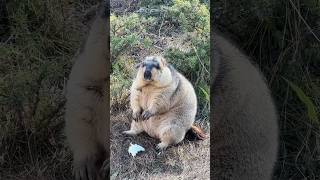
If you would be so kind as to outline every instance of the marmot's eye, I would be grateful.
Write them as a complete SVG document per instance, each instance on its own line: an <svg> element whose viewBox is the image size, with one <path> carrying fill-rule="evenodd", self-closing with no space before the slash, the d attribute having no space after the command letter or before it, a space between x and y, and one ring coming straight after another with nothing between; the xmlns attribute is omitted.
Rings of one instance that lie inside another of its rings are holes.
<svg viewBox="0 0 320 180"><path fill-rule="evenodd" d="M155 68L159 70L160 68L160 66L159 65L154 66L157 67Z"/></svg>

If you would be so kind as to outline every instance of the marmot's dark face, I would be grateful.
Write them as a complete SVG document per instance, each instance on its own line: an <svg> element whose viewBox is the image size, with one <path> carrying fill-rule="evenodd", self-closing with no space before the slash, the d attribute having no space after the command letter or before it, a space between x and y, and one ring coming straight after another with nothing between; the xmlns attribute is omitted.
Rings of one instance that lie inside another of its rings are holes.
<svg viewBox="0 0 320 180"><path fill-rule="evenodd" d="M144 70L144 80L146 81L150 81L154 79L152 78L155 73L156 73L158 72L155 72L160 70L160 67L159 62L153 59L151 60L146 60L142 62L142 65L141 65Z"/></svg>
<svg viewBox="0 0 320 180"><path fill-rule="evenodd" d="M156 81L161 74L164 67L165 67L164 60L159 57L151 56L149 56L145 58L146 59L137 66L141 69L139 69L143 75L143 80L148 82L151 81Z"/></svg>

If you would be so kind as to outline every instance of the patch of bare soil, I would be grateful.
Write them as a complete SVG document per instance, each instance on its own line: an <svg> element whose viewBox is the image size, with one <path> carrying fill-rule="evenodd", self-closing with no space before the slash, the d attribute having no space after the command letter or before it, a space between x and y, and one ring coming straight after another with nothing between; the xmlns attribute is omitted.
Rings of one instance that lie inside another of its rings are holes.
<svg viewBox="0 0 320 180"><path fill-rule="evenodd" d="M159 155L158 154L155 149L156 145L161 141L148 136L146 133L142 133L136 136L129 136L122 134L122 131L130 129L131 117L131 113L124 111L112 114L110 121L111 127L110 147L111 149L110 165L111 171L111 179L149 179L147 180L156 179L167 180L178 179L200 179L202 180L209 179L210 169L210 156L209 158L210 153L209 149L210 145L210 138L203 141L191 141L185 140L177 145L172 146ZM129 154L128 150L130 143L142 145L145 149L145 152L139 152L134 158ZM200 127L204 128L209 135L209 123L201 123L197 123Z"/></svg>

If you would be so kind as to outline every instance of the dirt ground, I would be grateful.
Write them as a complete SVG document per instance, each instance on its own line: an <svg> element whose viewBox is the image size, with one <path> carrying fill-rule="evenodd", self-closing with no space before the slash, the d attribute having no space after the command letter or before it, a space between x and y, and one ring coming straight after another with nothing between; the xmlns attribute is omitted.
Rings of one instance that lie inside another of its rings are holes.
<svg viewBox="0 0 320 180"><path fill-rule="evenodd" d="M202 180L209 179L210 171L210 138L203 141L189 141L185 139L184 141L176 145L170 147L162 153L159 156L154 147L160 141L152 138L145 133L142 133L136 136L128 136L121 133L122 131L130 129L130 112L121 111L123 112L114 113L111 117L111 139L110 137L111 149L110 165L111 169L111 179L146 179L151 180L160 179L164 180L181 179L200 179ZM130 143L135 144L139 144L145 148L145 152L139 152L134 158L129 154L128 150ZM205 129L205 130L209 135L209 123L205 123L197 120L197 125Z"/></svg>

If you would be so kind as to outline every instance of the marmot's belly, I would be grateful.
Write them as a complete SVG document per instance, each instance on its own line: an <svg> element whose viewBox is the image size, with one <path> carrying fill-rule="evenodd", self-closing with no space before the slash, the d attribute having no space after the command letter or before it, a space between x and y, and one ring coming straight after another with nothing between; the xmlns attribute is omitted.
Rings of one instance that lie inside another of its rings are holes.
<svg viewBox="0 0 320 180"><path fill-rule="evenodd" d="M159 130L162 123L161 122L165 120L165 119L162 114L161 116L158 115L151 117L147 120L146 120L139 122L140 125L145 132L150 136L154 138L158 138L160 137Z"/></svg>
<svg viewBox="0 0 320 180"><path fill-rule="evenodd" d="M156 93L155 92L148 90L150 91L143 91L139 97L139 104L142 109L147 109L150 105L151 102L155 100L152 98L152 94Z"/></svg>
<svg viewBox="0 0 320 180"><path fill-rule="evenodd" d="M190 119L182 119L171 113L167 113L160 115L156 115L152 117L151 117L147 120L146 120L139 122L140 125L143 130L150 136L154 138L158 138L159 139L161 134L160 134L163 129L172 126L179 127L179 128L187 130L190 129L193 122L192 118L190 116Z"/></svg>

